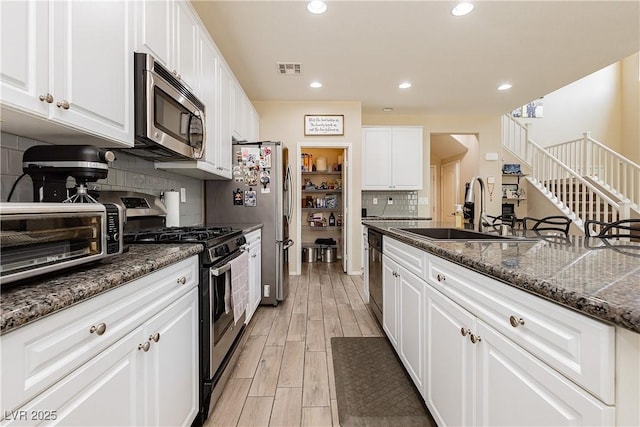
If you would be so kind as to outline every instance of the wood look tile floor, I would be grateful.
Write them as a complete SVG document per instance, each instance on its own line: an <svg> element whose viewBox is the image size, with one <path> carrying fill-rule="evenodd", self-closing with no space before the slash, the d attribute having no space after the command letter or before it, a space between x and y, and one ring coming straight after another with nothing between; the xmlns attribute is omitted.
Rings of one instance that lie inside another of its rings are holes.
<svg viewBox="0 0 640 427"><path fill-rule="evenodd" d="M336 336L382 336L383 332L363 301L358 290L362 285L362 277L345 275L341 270L341 264L312 263L304 264L301 276L290 276L289 297L277 307L259 306L245 332L245 342L240 351L237 363L214 409L204 426L339 426L338 419L330 338Z"/></svg>

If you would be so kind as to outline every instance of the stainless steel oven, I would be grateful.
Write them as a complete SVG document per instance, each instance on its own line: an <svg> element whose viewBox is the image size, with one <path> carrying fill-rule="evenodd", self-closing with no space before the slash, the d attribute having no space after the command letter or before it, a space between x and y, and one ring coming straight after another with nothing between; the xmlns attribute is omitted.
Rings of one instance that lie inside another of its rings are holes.
<svg viewBox="0 0 640 427"><path fill-rule="evenodd" d="M134 87L135 99L135 148L125 149L129 153L152 160L199 159L204 156L205 126L205 105L179 80L179 76L170 72L149 54L135 53Z"/></svg>

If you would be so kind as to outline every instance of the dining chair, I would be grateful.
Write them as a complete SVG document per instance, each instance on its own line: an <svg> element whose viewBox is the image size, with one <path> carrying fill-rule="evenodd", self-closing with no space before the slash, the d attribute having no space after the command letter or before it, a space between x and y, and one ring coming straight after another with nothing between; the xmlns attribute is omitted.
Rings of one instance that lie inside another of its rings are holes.
<svg viewBox="0 0 640 427"><path fill-rule="evenodd" d="M609 223L596 220L587 220L584 225L586 237L595 237L611 239L629 238L640 240L640 219L624 219ZM596 231L595 227L600 226L599 231Z"/></svg>
<svg viewBox="0 0 640 427"><path fill-rule="evenodd" d="M558 231L568 235L572 220L564 216L549 216L542 218L525 217L522 219L523 229L526 230L531 230L539 232Z"/></svg>

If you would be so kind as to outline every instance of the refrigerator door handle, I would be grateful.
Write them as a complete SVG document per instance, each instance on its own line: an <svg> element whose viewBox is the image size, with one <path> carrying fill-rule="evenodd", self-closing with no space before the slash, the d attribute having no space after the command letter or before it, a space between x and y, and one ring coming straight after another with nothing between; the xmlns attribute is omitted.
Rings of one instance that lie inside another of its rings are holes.
<svg viewBox="0 0 640 427"><path fill-rule="evenodd" d="M294 245L294 241L291 239L289 239L285 242L284 243L283 250L287 250L288 249Z"/></svg>
<svg viewBox="0 0 640 427"><path fill-rule="evenodd" d="M291 222L293 211L293 191L292 193L293 184L291 170L289 164L287 167L285 181L285 190L287 194L287 214L286 218L287 220L287 224L290 224Z"/></svg>

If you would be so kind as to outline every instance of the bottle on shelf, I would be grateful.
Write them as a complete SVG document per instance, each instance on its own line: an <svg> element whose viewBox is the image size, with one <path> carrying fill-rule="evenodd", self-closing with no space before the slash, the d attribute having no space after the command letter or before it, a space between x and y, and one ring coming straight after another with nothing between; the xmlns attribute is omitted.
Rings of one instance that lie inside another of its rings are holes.
<svg viewBox="0 0 640 427"><path fill-rule="evenodd" d="M336 219L333 213L332 211L329 217L329 226L335 226L336 224Z"/></svg>
<svg viewBox="0 0 640 427"><path fill-rule="evenodd" d="M454 216L455 218L455 228L460 229L462 229L464 226L463 222L464 218L463 210L462 209L462 205L456 203L455 208Z"/></svg>

